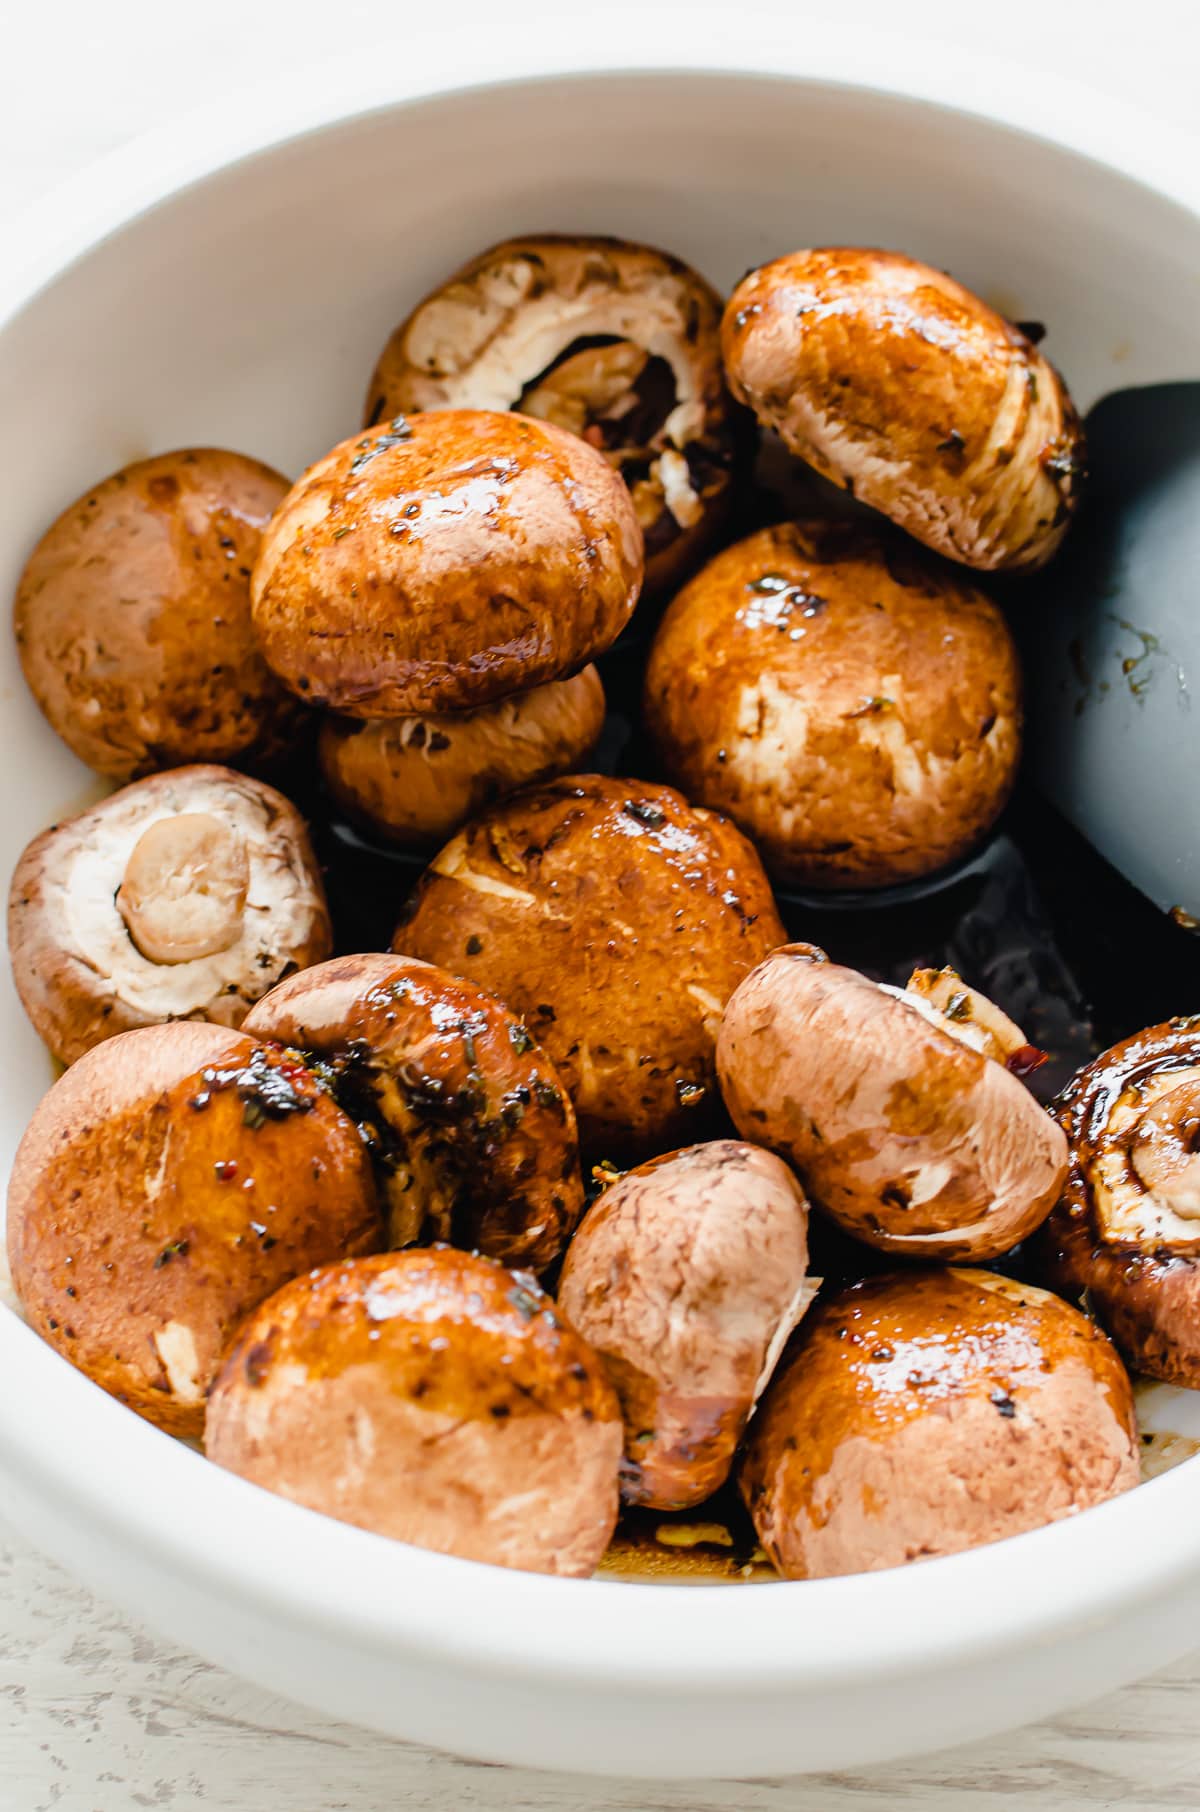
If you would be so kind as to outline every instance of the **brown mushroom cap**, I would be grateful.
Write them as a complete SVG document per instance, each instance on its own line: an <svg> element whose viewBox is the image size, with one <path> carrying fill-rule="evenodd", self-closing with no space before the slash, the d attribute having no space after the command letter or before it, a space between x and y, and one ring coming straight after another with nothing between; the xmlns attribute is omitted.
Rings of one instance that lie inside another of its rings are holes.
<svg viewBox="0 0 1200 1812"><path fill-rule="evenodd" d="M582 1577L594 1571L615 1526L621 1437L619 1406L598 1359L561 1318L531 1277L446 1247L332 1264L288 1285L260 1307L242 1328L210 1397L205 1437L210 1459L266 1488L343 1521L429 1549L519 1569Z"/></svg>
<svg viewBox="0 0 1200 1812"><path fill-rule="evenodd" d="M277 511L263 543L252 581L253 622L267 659L286 684L303 696L357 717L467 711L576 671L611 644L634 610L642 578L642 538L627 490L599 453L564 430L520 416L452 410L397 418L384 428L345 441L304 473Z"/></svg>
<svg viewBox="0 0 1200 1812"><path fill-rule="evenodd" d="M785 935L757 855L733 825L722 817L694 809L673 789L594 775L568 777L512 797L475 820L439 853L420 882L392 944L492 989L527 1022L556 1065L574 1101L583 1148L599 1156L654 1150L699 1130L714 1095L714 1043L722 1009L739 980Z"/></svg>
<svg viewBox="0 0 1200 1812"><path fill-rule="evenodd" d="M621 1400L626 1432L622 1493L631 1502L670 1510L700 1504L724 1482L749 1415L786 1341L817 1290L807 1276L807 1202L793 1175L776 1156L753 1146L725 1139L670 1153L626 1174L591 1206L567 1253L557 1298L570 1321L602 1358Z"/></svg>
<svg viewBox="0 0 1200 1812"><path fill-rule="evenodd" d="M15 985L33 1025L60 1061L68 1064L116 1033L169 1020L201 1018L237 1027L254 1001L286 973L327 957L333 940L320 875L302 818L282 795L264 784L222 767L195 765L144 778L36 837L21 855L10 887L8 933Z"/></svg>
<svg viewBox="0 0 1200 1812"><path fill-rule="evenodd" d="M397 718L371 721L330 716L324 720L318 745L322 771L331 792L350 817L386 838L411 846L442 842L479 810L517 789L578 768L594 748L605 722L605 695L596 667L590 665L569 679L551 682L469 713L447 716Z"/></svg>
<svg viewBox="0 0 1200 1812"><path fill-rule="evenodd" d="M171 452L124 468L83 494L45 533L26 565L15 598L15 629L26 680L51 725L80 759L100 773L118 780L190 762L268 762L284 755L307 726L307 716L269 670L255 643L250 621L249 580L265 527L287 489L287 480L256 460L215 448Z"/></svg>
<svg viewBox="0 0 1200 1812"><path fill-rule="evenodd" d="M8 1192L7 1240L14 1287L35 1330L101 1387L168 1432L195 1437L202 1429L205 1397L230 1331L244 1314L299 1271L339 1256L378 1249L381 1230L367 1154L355 1128L294 1054L218 1026L191 1023L146 1028L106 1042L80 1059L43 1098L17 1150Z"/></svg>
<svg viewBox="0 0 1200 1812"><path fill-rule="evenodd" d="M740 1472L740 1486L762 1545L788 1578L817 1578L881 1569L982 1545L1074 1514L1138 1484L1137 1432L1130 1384L1114 1349L1095 1325L1053 1295L987 1272L949 1269L869 1279L815 1305L764 1397L753 1422Z"/></svg>
<svg viewBox="0 0 1200 1812"><path fill-rule="evenodd" d="M1083 433L1062 379L1023 333L943 272L896 253L857 247L796 251L753 272L738 286L727 306L721 332L730 388L808 464L938 552L980 570L1028 570L1046 563L1060 543L1081 489L1084 467Z"/></svg>
<svg viewBox="0 0 1200 1812"><path fill-rule="evenodd" d="M994 1258L1025 1238L1045 1218L1062 1188L1068 1154L1061 1130L1008 1067L955 1035L956 1027L919 995L878 985L855 971L829 963L808 945L776 949L738 988L726 1008L718 1039L717 1064L724 1101L740 1134L776 1150L796 1167L812 1200L855 1237L889 1252L946 1260Z"/></svg>
<svg viewBox="0 0 1200 1812"><path fill-rule="evenodd" d="M1021 677L1016 647L1000 610L946 568L921 558L894 538L849 522L790 524L764 529L720 554L672 601L656 637L644 678L644 715L666 773L691 799L728 812L755 841L771 871L789 882L818 887L874 887L931 873L966 852L994 821L1012 788L1020 753Z"/></svg>
<svg viewBox="0 0 1200 1812"><path fill-rule="evenodd" d="M1195 1151L1200 1133L1200 1017L1178 1017L1132 1035L1087 1064L1062 1094L1055 1108L1070 1145L1070 1164L1061 1198L1038 1237L1035 1252L1049 1282L1065 1295L1083 1296L1135 1370L1191 1388L1200 1387L1200 1163Z"/></svg>
<svg viewBox="0 0 1200 1812"><path fill-rule="evenodd" d="M646 541L646 590L658 594L675 586L711 541L728 508L733 451L730 412L720 354L721 299L701 276L670 254L614 238L549 234L508 240L478 255L420 303L390 337L371 380L367 404L367 427L400 413L449 408L516 409L587 437L626 478Z"/></svg>
<svg viewBox="0 0 1200 1812"><path fill-rule="evenodd" d="M574 1112L559 1075L521 1022L490 993L425 963L392 955L368 954L337 958L289 978L257 1004L245 1025L249 1032L311 1053L333 1093L367 1136L380 1172L380 1189L388 1210L390 1243L399 1246L416 1240L449 1239L507 1263L544 1269L557 1258L582 1212L583 1201Z"/></svg>

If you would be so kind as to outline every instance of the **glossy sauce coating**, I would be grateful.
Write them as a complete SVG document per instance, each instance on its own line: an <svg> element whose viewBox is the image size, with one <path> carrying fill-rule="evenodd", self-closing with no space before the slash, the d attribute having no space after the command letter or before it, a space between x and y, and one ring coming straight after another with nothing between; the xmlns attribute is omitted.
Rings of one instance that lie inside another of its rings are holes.
<svg viewBox="0 0 1200 1812"><path fill-rule="evenodd" d="M287 490L287 480L256 460L213 448L171 452L126 467L86 491L46 532L25 566L15 600L15 631L26 680L51 725L80 759L103 775L120 780L188 762L271 762L287 753L311 721L268 669L253 637L249 603L250 576L268 521Z"/></svg>
<svg viewBox="0 0 1200 1812"><path fill-rule="evenodd" d="M254 627L270 665L302 697L358 717L467 711L577 670L612 643L634 609L642 579L642 543L628 492L599 453L565 431L519 416L454 410L398 418L342 443L305 472L274 516L252 578Z"/></svg>
<svg viewBox="0 0 1200 1812"><path fill-rule="evenodd" d="M1178 1017L1131 1035L1088 1064L1060 1096L1055 1108L1070 1145L1070 1166L1061 1199L1039 1236L1035 1256L1048 1281L1066 1295L1083 1296L1135 1370L1190 1388L1200 1387L1200 1220L1173 1211L1170 1184L1184 1166L1193 1164L1200 1110L1200 1017Z"/></svg>
<svg viewBox="0 0 1200 1812"><path fill-rule="evenodd" d="M605 717L605 691L593 665L568 679L551 682L469 713L374 720L326 716L318 743L322 773L331 792L350 818L385 838L412 847L441 843L478 811L518 789L579 768L599 740Z"/></svg>
<svg viewBox="0 0 1200 1812"><path fill-rule="evenodd" d="M620 1396L626 1428L622 1492L628 1502L673 1511L702 1503L724 1482L753 1406L790 1332L808 1307L817 1285L807 1278L807 1203L793 1175L781 1161L764 1150L732 1140L719 1140L661 1156L619 1178L590 1208L568 1251L557 1298L573 1324L600 1354Z"/></svg>
<svg viewBox="0 0 1200 1812"><path fill-rule="evenodd" d="M599 1361L529 1276L445 1247L329 1265L284 1287L247 1321L231 1348L210 1400L205 1440L209 1458L270 1489L351 1523L444 1552L545 1572L586 1575L594 1569L616 1524L620 1410Z"/></svg>
<svg viewBox="0 0 1200 1812"><path fill-rule="evenodd" d="M644 681L644 716L668 776L694 801L728 812L756 842L770 871L795 884L832 888L882 885L931 873L965 853L993 822L1012 788L1021 742L1021 678L1017 652L1001 612L950 569L858 524L812 522L764 529L715 557L672 602L655 639Z"/></svg>
<svg viewBox="0 0 1200 1812"><path fill-rule="evenodd" d="M818 1577L875 1569L962 1550L1072 1514L1138 1483L1137 1433L1130 1384L1113 1346L1092 1323L1053 1295L985 1272L949 1269L870 1278L817 1305L806 1318L752 1423L740 1475L741 1489L763 1545L786 1578Z"/></svg>
<svg viewBox="0 0 1200 1812"><path fill-rule="evenodd" d="M737 287L726 308L721 335L730 388L806 462L939 553L981 570L1024 570L1045 564L1060 543L1082 487L1085 460L1082 427L1061 379L1025 334L944 273L895 252L856 248L824 248L794 252L753 272Z"/></svg>
<svg viewBox="0 0 1200 1812"><path fill-rule="evenodd" d="M584 1206L574 1113L562 1080L523 1024L492 995L427 964L396 956L367 954L338 958L289 979L258 1004L246 1026L255 1034L301 1048L318 1061L322 1077L369 1140L388 1214L390 1244L446 1238L502 1261L542 1270L559 1255Z"/></svg>
<svg viewBox="0 0 1200 1812"><path fill-rule="evenodd" d="M627 482L646 541L646 590L659 595L681 581L714 537L728 509L733 456L731 413L719 351L722 301L698 273L667 253L610 237L545 234L508 240L479 254L421 302L391 336L372 377L365 416L368 428L399 413L453 407L520 410L578 433L600 450Z"/></svg>
<svg viewBox="0 0 1200 1812"><path fill-rule="evenodd" d="M296 1054L217 1026L189 1023L134 1030L89 1052L58 1081L39 1106L17 1152L8 1197L8 1250L14 1283L32 1326L95 1382L168 1432L196 1436L202 1427L205 1395L229 1333L245 1313L297 1272L341 1254L372 1251L380 1244L381 1228L367 1154L353 1126Z"/></svg>
<svg viewBox="0 0 1200 1812"><path fill-rule="evenodd" d="M725 818L693 809L670 788L586 774L514 796L474 821L437 855L415 892L393 945L491 988L523 1019L554 1061L575 1103L582 1145L598 1156L650 1150L700 1131L714 1105L714 1042L721 1013L735 986L784 934L765 875L751 846Z"/></svg>
<svg viewBox="0 0 1200 1812"><path fill-rule="evenodd" d="M856 1237L885 1250L946 1260L998 1257L1039 1225L1056 1199L1066 1171L1066 1144L1057 1126L1023 1084L1000 1063L961 1043L906 1000L802 944L777 950L737 989L723 1017L716 1056L723 1098L739 1132L779 1152L795 1166L813 1201Z"/></svg>

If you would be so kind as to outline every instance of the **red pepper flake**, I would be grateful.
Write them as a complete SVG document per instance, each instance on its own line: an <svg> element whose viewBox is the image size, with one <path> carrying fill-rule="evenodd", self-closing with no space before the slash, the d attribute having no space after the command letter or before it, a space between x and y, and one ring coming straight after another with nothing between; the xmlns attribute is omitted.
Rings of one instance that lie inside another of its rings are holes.
<svg viewBox="0 0 1200 1812"><path fill-rule="evenodd" d="M1010 1054L1006 1060L1006 1068L1019 1078L1028 1077L1042 1067L1048 1060L1048 1054L1029 1044L1025 1044Z"/></svg>

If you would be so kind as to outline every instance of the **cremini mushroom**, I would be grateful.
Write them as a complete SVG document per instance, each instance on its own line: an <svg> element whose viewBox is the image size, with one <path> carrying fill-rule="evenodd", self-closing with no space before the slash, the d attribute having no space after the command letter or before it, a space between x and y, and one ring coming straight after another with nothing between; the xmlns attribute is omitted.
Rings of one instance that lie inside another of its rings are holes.
<svg viewBox="0 0 1200 1812"><path fill-rule="evenodd" d="M343 1521L428 1549L519 1569L576 1577L594 1572L616 1524L621 1433L619 1406L598 1359L562 1319L532 1277L447 1247L337 1263L297 1279L262 1305L241 1328L207 1405L206 1448L211 1460L270 1490Z"/></svg>
<svg viewBox="0 0 1200 1812"><path fill-rule="evenodd" d="M265 536L252 579L252 619L266 659L293 692L353 716L380 717L468 711L576 672L611 644L634 610L642 579L642 537L628 492L599 452L561 428L516 415L464 410L401 416L341 444L307 470L279 507Z"/></svg>
<svg viewBox="0 0 1200 1812"><path fill-rule="evenodd" d="M725 1480L747 1421L789 1336L817 1291L807 1272L807 1202L789 1168L767 1151L732 1140L719 1140L656 1158L609 1186L588 1211L568 1251L558 1291L559 1306L602 1359L620 1396L626 1433L621 1492L629 1502L670 1510L703 1503Z"/></svg>
<svg viewBox="0 0 1200 1812"><path fill-rule="evenodd" d="M275 763L305 734L310 720L266 666L253 637L249 604L250 575L268 520L288 489L287 480L254 459L218 449L187 449L136 462L91 487L46 530L23 571L16 594L15 629L26 680L51 725L80 759L105 776L120 780L191 762Z"/></svg>
<svg viewBox="0 0 1200 1812"><path fill-rule="evenodd" d="M474 258L415 308L390 337L371 380L367 405L368 428L399 413L453 407L514 410L555 423L599 448L626 480L645 537L648 592L660 594L677 584L719 531L729 504L734 441L720 355L721 300L703 278L679 260L655 249L605 237L549 234L506 240Z"/></svg>
<svg viewBox="0 0 1200 1812"><path fill-rule="evenodd" d="M190 1023L144 1028L110 1040L84 1055L44 1096L17 1150L8 1191L7 1242L14 1287L33 1327L93 1381L147 1418L176 1435L201 1433L205 1396L229 1336L241 1317L292 1275L336 1257L378 1249L381 1228L367 1151L352 1123L295 1054L220 1026Z"/></svg>
<svg viewBox="0 0 1200 1812"><path fill-rule="evenodd" d="M327 716L318 743L322 773L332 795L351 819L386 839L413 847L444 841L479 810L518 789L579 768L598 741L606 715L604 690L594 665L568 679L551 682L477 710L450 716L417 716L373 721Z"/></svg>
<svg viewBox="0 0 1200 1812"><path fill-rule="evenodd" d="M560 1076L524 1025L485 990L421 961L382 953L339 957L289 978L259 1002L246 1021L247 1032L305 1050L338 1100L359 1125L376 1161L393 1246L444 1238L507 1262L543 1270L558 1257L582 1211L583 1201L574 1112Z"/></svg>
<svg viewBox="0 0 1200 1812"><path fill-rule="evenodd" d="M996 1258L1029 1235L1051 1211L1066 1175L1067 1149L1062 1131L1019 1079L1038 1058L1005 1015L1002 1021L1021 1042L1001 1061L989 1002L960 986L943 1007L937 1005L922 971L912 991L893 989L830 962L810 945L794 945L775 951L737 989L724 1012L716 1060L724 1099L739 1133L777 1151L795 1166L813 1202L861 1241L889 1252L945 1260Z"/></svg>
<svg viewBox="0 0 1200 1812"><path fill-rule="evenodd" d="M1081 1301L1104 1324L1134 1370L1192 1388L1200 1388L1200 1016L1174 1018L1128 1037L1088 1064L1061 1094L1055 1110L1070 1144L1070 1164L1062 1197L1037 1238L1035 1256L1051 1286Z"/></svg>
<svg viewBox="0 0 1200 1812"><path fill-rule="evenodd" d="M275 789L228 769L208 765L179 768L138 781L36 837L22 854L12 879L9 901L9 942L15 985L33 1025L64 1064L115 1033L173 1019L202 1018L237 1027L254 1001L285 975L329 955L331 931L322 885L303 819Z"/></svg>
<svg viewBox="0 0 1200 1812"><path fill-rule="evenodd" d="M788 882L816 888L878 887L927 875L966 853L992 825L1012 789L1021 749L1021 672L1014 642L1001 611L952 569L921 555L898 537L850 522L805 522L766 528L719 554L673 599L657 633L644 678L644 718L667 776L697 803L727 811L754 840L771 872Z"/></svg>
<svg viewBox="0 0 1200 1812"><path fill-rule="evenodd" d="M726 818L693 808L671 788L592 775L566 777L516 795L475 819L435 857L406 909L392 945L489 987L523 1018L554 1061L575 1103L583 1148L595 1157L652 1152L704 1129L715 1106L714 1043L723 1007L737 984L785 936L765 874L752 847Z"/></svg>
<svg viewBox="0 0 1200 1812"><path fill-rule="evenodd" d="M738 285L726 308L722 329L725 366L732 391L814 469L939 553L981 570L1030 570L1050 559L1065 532L1081 491L1085 464L1082 428L1061 378L1028 337L951 277L900 253L858 248L822 248L794 252L753 271Z"/></svg>
<svg viewBox="0 0 1200 1812"><path fill-rule="evenodd" d="M762 1545L785 1578L816 1578L864 1572L957 1552L1060 1520L1125 1491L1139 1482L1137 1430L1130 1384L1114 1348L1092 1323L1054 1295L985 1271L946 1269L869 1279L821 1302L810 1312L754 1416L740 1472L741 1489Z"/></svg>

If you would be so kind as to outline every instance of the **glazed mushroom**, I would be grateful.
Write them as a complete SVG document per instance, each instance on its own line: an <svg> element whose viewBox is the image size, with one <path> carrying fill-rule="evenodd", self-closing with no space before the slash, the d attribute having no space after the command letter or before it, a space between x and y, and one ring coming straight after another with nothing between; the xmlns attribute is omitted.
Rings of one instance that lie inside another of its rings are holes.
<svg viewBox="0 0 1200 1812"><path fill-rule="evenodd" d="M949 569L921 557L899 540L853 523L810 523L766 528L717 556L671 603L654 641L644 680L644 717L665 772L692 800L728 812L754 840L771 872L786 882L818 888L875 887L924 876L963 855L990 828L1012 789L1021 746L1021 677L1017 651L1002 612Z"/></svg>
<svg viewBox="0 0 1200 1812"><path fill-rule="evenodd" d="M531 1277L446 1247L334 1264L287 1285L249 1317L230 1351L209 1401L205 1444L211 1460L270 1490L343 1521L429 1549L524 1570L579 1577L592 1574L615 1527L621 1436L620 1409L598 1359L562 1319Z"/></svg>
<svg viewBox="0 0 1200 1812"><path fill-rule="evenodd" d="M258 1003L245 1024L251 1034L303 1049L365 1137L375 1159L393 1247L419 1240L446 1239L506 1262L543 1270L558 1257L582 1211L583 1201L574 1112L559 1075L524 1025L490 994L426 963L384 954L340 957L291 977Z"/></svg>
<svg viewBox="0 0 1200 1812"><path fill-rule="evenodd" d="M725 365L732 392L818 472L941 554L981 570L1031 570L1054 555L1078 500L1084 473L1083 431L1061 378L1026 335L946 274L897 253L853 247L796 251L748 274L730 298L721 328Z"/></svg>
<svg viewBox="0 0 1200 1812"><path fill-rule="evenodd" d="M918 972L916 989L898 990L831 963L809 945L790 945L773 953L738 987L726 1009L718 1039L717 1062L722 1094L739 1133L780 1153L796 1167L812 1201L855 1237L887 1252L945 1260L996 1258L1030 1234L1050 1212L1066 1175L1067 1147L1061 1130L1019 1079L1038 1059L1013 1023L955 978L942 1006L925 972ZM1006 1055L1002 1035L1015 1040Z"/></svg>
<svg viewBox="0 0 1200 1812"><path fill-rule="evenodd" d="M1104 1325L1134 1370L1187 1387L1200 1388L1200 1069L1200 1017L1178 1017L1132 1035L1095 1059L1063 1090L1055 1109L1070 1145L1070 1165L1062 1197L1038 1237L1035 1252L1049 1282L1066 1296L1079 1297Z"/></svg>
<svg viewBox="0 0 1200 1812"><path fill-rule="evenodd" d="M450 410L393 419L384 427L344 442L306 471L278 509L263 542L252 580L253 622L267 660L293 692L353 716L382 717L469 711L577 671L611 644L634 610L642 578L642 540L629 494L602 456L587 444L553 425L512 415Z"/></svg>
<svg viewBox="0 0 1200 1812"><path fill-rule="evenodd" d="M568 1252L557 1295L561 1309L602 1359L621 1399L625 1430L622 1494L630 1502L672 1511L700 1504L724 1482L748 1418L788 1338L817 1290L807 1273L807 1203L795 1177L777 1157L751 1145L724 1139L658 1157L609 1186L589 1210Z"/></svg>
<svg viewBox="0 0 1200 1812"><path fill-rule="evenodd" d="M175 1019L205 1019L237 1027L253 1002L285 975L327 957L333 940L321 880L302 818L282 795L258 781L216 766L193 766L142 779L35 838L18 861L10 889L8 930L15 985L33 1025L61 1063L70 1064L92 1046L122 1031Z"/></svg>
<svg viewBox="0 0 1200 1812"><path fill-rule="evenodd" d="M720 343L721 300L702 277L679 260L659 251L608 237L542 235L506 241L477 256L423 301L392 334L372 378L367 403L367 427L397 414L450 407L517 410L581 435L602 452L627 481L645 538L648 593L673 589L710 543L727 513L733 451L729 400L722 373Z"/></svg>
<svg viewBox="0 0 1200 1812"><path fill-rule="evenodd" d="M1130 1384L1113 1346L1086 1318L1050 1293L982 1271L948 1269L877 1278L856 1284L811 1310L752 1422L738 1481L763 1547L786 1578L817 1578L871 1571L961 1551L1066 1518L1129 1489L1139 1480L1137 1428Z"/></svg>
<svg viewBox="0 0 1200 1812"><path fill-rule="evenodd" d="M579 768L599 740L605 717L605 694L595 667L589 665L570 679L551 682L477 710L455 716L398 718L373 721L328 716L322 727L318 744L321 768L330 792L351 819L386 839L410 846L440 844L482 808L518 789Z"/></svg>
<svg viewBox="0 0 1200 1812"><path fill-rule="evenodd" d="M596 1156L643 1155L702 1130L714 1105L714 1043L723 1007L738 983L785 935L757 855L733 825L717 815L693 809L670 788L585 774L513 796L475 820L437 855L409 903L392 945L491 988L526 1021L557 1067L575 1104L583 1149Z"/></svg>
<svg viewBox="0 0 1200 1812"><path fill-rule="evenodd" d="M128 465L86 492L49 527L24 568L15 599L15 630L23 668L33 696L55 730L81 760L106 777L122 780L180 764L209 761L267 765L285 756L306 731L309 718L270 672L253 639L248 583L267 523L288 489L287 480L258 461L217 449L188 449Z"/></svg>
<svg viewBox="0 0 1200 1812"><path fill-rule="evenodd" d="M188 1023L131 1031L86 1053L44 1096L17 1150L8 1191L7 1240L14 1287L34 1329L94 1382L157 1425L176 1435L200 1435L206 1395L228 1338L239 1319L294 1274L342 1255L376 1251L382 1239L368 1156L356 1129L295 1054L218 1026Z"/></svg>

